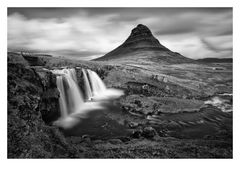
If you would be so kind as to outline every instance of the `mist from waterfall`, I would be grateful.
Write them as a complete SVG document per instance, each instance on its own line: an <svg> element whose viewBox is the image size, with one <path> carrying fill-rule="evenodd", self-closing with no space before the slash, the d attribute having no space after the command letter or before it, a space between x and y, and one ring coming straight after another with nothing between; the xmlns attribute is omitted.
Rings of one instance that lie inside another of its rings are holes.
<svg viewBox="0 0 240 169"><path fill-rule="evenodd" d="M86 102L84 102L84 98L82 93L79 87L75 69L63 69L61 70L52 70L52 74L53 73L57 75L57 87L60 94L59 101L61 116L58 120L54 122L54 125L67 129L67 128L71 128L81 121L83 119L88 117L88 113L95 110L103 110L104 108L103 103L106 101L118 98L124 94L122 90L107 88L102 80L97 73L91 70L87 69L88 70L82 69L83 78L84 82L85 98Z"/></svg>

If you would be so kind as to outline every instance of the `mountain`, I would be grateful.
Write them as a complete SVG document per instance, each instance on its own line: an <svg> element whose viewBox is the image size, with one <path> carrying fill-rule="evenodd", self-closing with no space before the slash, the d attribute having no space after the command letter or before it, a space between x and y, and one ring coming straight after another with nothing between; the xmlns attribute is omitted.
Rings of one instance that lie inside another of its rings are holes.
<svg viewBox="0 0 240 169"><path fill-rule="evenodd" d="M151 31L147 26L140 24L132 30L130 35L125 42L115 49L101 57L93 60L102 61L120 61L124 62L129 61L138 61L136 62L143 61L160 62L175 63L185 63L194 62L194 60L187 58L176 52L174 52L170 50L166 47L161 44L153 35Z"/></svg>
<svg viewBox="0 0 240 169"><path fill-rule="evenodd" d="M232 63L233 61L233 59L231 58L202 58L204 59L199 59L196 61L207 63Z"/></svg>

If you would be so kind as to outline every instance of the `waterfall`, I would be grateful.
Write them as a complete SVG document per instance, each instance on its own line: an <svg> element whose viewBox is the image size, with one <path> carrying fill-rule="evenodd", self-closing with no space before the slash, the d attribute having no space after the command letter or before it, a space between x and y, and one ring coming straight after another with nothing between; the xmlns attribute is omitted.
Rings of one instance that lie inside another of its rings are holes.
<svg viewBox="0 0 240 169"><path fill-rule="evenodd" d="M82 94L78 86L77 81L75 69L63 69L61 70L54 70L54 73L59 75L61 76L57 76L57 86L60 93L59 103L62 116L65 117L69 114L74 113L79 110L83 103L84 103L83 99Z"/></svg>
<svg viewBox="0 0 240 169"><path fill-rule="evenodd" d="M73 80L77 83L77 80L76 73L75 69L69 69L69 72Z"/></svg>
<svg viewBox="0 0 240 169"><path fill-rule="evenodd" d="M89 102L84 102L83 96L81 91L79 88L75 69L67 69L65 68L61 70L52 70L52 74L53 73L57 75L57 87L60 93L59 102L61 114L61 117L56 121L53 124L57 126L62 127L66 129L71 128L81 121L81 119L88 117L88 113L94 110L100 110L104 109L102 102L105 101L118 98L123 95L123 91L116 89L112 89L106 88L105 84L101 79L96 72L89 70L82 69L83 75L85 94L86 92L86 99Z"/></svg>
<svg viewBox="0 0 240 169"><path fill-rule="evenodd" d="M96 101L100 101L114 99L118 98L124 94L122 90L115 89L111 88L107 88L104 83L98 75L97 73L91 70L87 69L88 74L89 76L89 80L91 83L93 96L92 99Z"/></svg>
<svg viewBox="0 0 240 169"><path fill-rule="evenodd" d="M106 87L102 80L101 79L97 74L97 73L88 69L87 70L87 71L89 75L92 86L92 88L93 96L94 96L98 95L103 94L104 91L106 91Z"/></svg>
<svg viewBox="0 0 240 169"><path fill-rule="evenodd" d="M67 117L68 113L67 115L68 110L67 109L67 105L65 99L66 101L66 97L64 89L63 76L57 76L57 86L60 93L59 102L61 115L63 118Z"/></svg>
<svg viewBox="0 0 240 169"><path fill-rule="evenodd" d="M84 80L85 89L86 97L87 100L91 100L93 96L90 84L88 79L87 74L85 70L86 69L82 69Z"/></svg>

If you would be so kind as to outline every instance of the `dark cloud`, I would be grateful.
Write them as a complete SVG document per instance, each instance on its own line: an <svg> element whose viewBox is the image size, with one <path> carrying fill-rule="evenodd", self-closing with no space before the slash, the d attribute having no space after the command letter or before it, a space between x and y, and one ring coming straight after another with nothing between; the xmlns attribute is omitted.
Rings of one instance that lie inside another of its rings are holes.
<svg viewBox="0 0 240 169"><path fill-rule="evenodd" d="M16 8L8 8L8 16L13 14L16 13L21 14L27 18L28 19L44 18L47 19L52 18L56 18L69 17L75 14L79 11L81 11L77 8L50 8L52 7L46 8L33 7L29 8L27 7L25 8L18 7Z"/></svg>
<svg viewBox="0 0 240 169"><path fill-rule="evenodd" d="M157 35L172 34L193 33L197 35L211 35L209 36L218 35L228 35L232 34L232 16L231 11L222 11L222 13L208 13L209 8L205 14L202 10L201 13L196 11L194 13L192 10L184 13L183 12L178 14L179 15L173 15L169 17L159 19L159 27L155 29L157 29L156 33Z"/></svg>
<svg viewBox="0 0 240 169"><path fill-rule="evenodd" d="M76 14L77 13L84 11L88 12L89 15L94 15L92 16L100 15L116 13L120 14L122 16L129 16L133 15L141 17L141 16L150 17L148 16L160 15L165 16L178 15L182 13L191 13L216 14L221 13L228 12L232 11L232 8L228 7L223 7L213 8L215 7L204 8L198 7L200 8L188 7L167 8L153 7L146 8L132 7L128 7L124 8L118 7L107 7L103 8L99 7L84 8L78 7L72 7L68 8L64 7L48 7L44 8L40 7L19 7L13 8L15 7L9 7L8 10L8 15L15 13L23 14L25 17L30 18L49 18L54 17L52 18L68 17Z"/></svg>
<svg viewBox="0 0 240 169"><path fill-rule="evenodd" d="M196 31L197 28L193 25L195 24L190 24L189 26L189 24L182 21L179 24L179 21L175 21L174 23L170 23L166 24L165 25L161 27L160 25L159 27L159 31L154 32L154 34L159 35L169 35L178 34L191 33L195 31Z"/></svg>
<svg viewBox="0 0 240 169"><path fill-rule="evenodd" d="M216 35L220 35L218 36L226 35L232 35L233 33L233 32L232 28L228 28L225 30L223 30Z"/></svg>

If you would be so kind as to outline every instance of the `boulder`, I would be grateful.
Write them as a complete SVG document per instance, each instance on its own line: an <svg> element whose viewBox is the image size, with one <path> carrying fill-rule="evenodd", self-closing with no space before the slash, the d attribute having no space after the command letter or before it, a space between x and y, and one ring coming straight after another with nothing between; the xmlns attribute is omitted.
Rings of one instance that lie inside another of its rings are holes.
<svg viewBox="0 0 240 169"><path fill-rule="evenodd" d="M91 136L86 134L84 135L82 135L83 142L88 143L92 142L91 141Z"/></svg>
<svg viewBox="0 0 240 169"><path fill-rule="evenodd" d="M134 103L135 104L139 107L142 107L142 104L140 100L135 100Z"/></svg>
<svg viewBox="0 0 240 169"><path fill-rule="evenodd" d="M135 122L131 122L127 125L131 128L136 128L140 125L139 124Z"/></svg>
<svg viewBox="0 0 240 169"><path fill-rule="evenodd" d="M143 129L142 136L146 138L153 138L158 135L158 134L154 128L150 126L148 127L146 127Z"/></svg>
<svg viewBox="0 0 240 169"><path fill-rule="evenodd" d="M124 137L119 137L119 139L123 142L127 142L131 140L131 138L130 137L126 137L122 136Z"/></svg>
<svg viewBox="0 0 240 169"><path fill-rule="evenodd" d="M140 138L142 135L143 131L140 129L132 131L131 137L134 138Z"/></svg>
<svg viewBox="0 0 240 169"><path fill-rule="evenodd" d="M113 144L121 144L123 142L119 139L111 139L107 141L110 143Z"/></svg>

